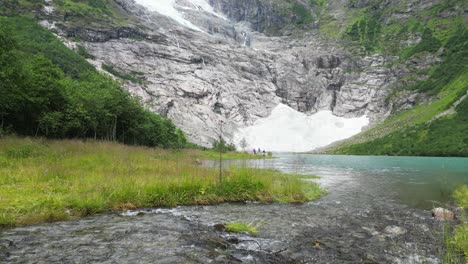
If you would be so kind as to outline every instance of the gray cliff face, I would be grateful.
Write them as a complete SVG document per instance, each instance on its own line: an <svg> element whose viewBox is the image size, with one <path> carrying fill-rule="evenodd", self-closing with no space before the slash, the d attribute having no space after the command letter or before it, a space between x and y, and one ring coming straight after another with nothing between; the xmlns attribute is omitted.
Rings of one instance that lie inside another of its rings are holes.
<svg viewBox="0 0 468 264"><path fill-rule="evenodd" d="M215 10L226 15L233 22L249 22L252 30L259 32L270 31L277 31L289 24L293 23L295 19L293 16L281 13L281 9L287 8L285 3L278 1L275 2L262 0L262 1L241 0L237 1L223 0L209 0L210 5L214 7Z"/></svg>
<svg viewBox="0 0 468 264"><path fill-rule="evenodd" d="M226 137L231 138L238 128L251 125L257 120L268 116L272 109L280 103L284 103L301 112L312 114L320 110L331 110L335 115L347 117L368 116L372 122L383 119L392 109L385 101L391 85L395 80L391 71L384 66L386 59L378 55L367 57L355 57L337 44L328 42L312 34L301 36L268 36L261 33L273 25L288 24L294 17L283 17L266 1L243 1L209 0L210 4L219 15L215 15L200 8L193 8L188 0L176 2L178 9L184 11L184 17L204 32L194 30L184 26L167 17L126 0L118 0L119 5L136 21L129 26L104 28L86 27L49 26L58 34L67 37L80 37L82 46L96 58L89 61L97 67L110 66L118 72L133 75L140 81L124 81L124 86L132 93L142 97L144 102L154 111L170 118L185 132L191 141L208 147L218 136L218 126L222 120Z"/></svg>

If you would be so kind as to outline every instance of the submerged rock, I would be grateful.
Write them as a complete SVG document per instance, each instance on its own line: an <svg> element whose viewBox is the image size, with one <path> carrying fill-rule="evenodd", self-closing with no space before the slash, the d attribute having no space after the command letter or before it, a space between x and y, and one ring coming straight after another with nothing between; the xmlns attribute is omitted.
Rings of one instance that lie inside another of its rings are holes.
<svg viewBox="0 0 468 264"><path fill-rule="evenodd" d="M406 229L398 226L393 226L393 225L391 226L387 226L384 230L384 232L391 236L398 236L406 233L407 232Z"/></svg>
<svg viewBox="0 0 468 264"><path fill-rule="evenodd" d="M8 251L8 250L10 247L14 247L14 243L12 241L8 240L6 240L0 239L0 261L6 261L6 260L10 255Z"/></svg>

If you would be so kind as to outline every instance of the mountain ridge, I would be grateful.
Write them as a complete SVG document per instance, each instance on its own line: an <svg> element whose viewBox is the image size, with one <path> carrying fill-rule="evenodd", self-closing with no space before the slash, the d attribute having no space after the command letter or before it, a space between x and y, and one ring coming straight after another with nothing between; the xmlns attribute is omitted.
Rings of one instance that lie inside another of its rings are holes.
<svg viewBox="0 0 468 264"><path fill-rule="evenodd" d="M208 33L198 34L160 14L151 13L130 1L97 1L109 6L107 16L99 17L90 12L91 23L83 25L80 12L73 12L76 2L69 0L74 4L67 6L51 2L38 15L43 25L72 42L70 47L78 51L78 45L95 59L87 59L94 65L123 80L123 85L134 94L141 96L147 104L153 105L152 110L170 118L196 143L208 146L218 137L218 122L226 122L225 137L233 138L237 130L267 117L276 104L282 103L309 115L322 110L332 110L335 115L346 117L369 116L372 128L390 116L394 117L418 105L437 101L446 82L431 90L424 89L424 83L430 82L437 66L444 69L447 56L444 48L459 28L466 32L466 5L461 1L338 1L284 1L280 0L236 1L212 0L208 2L214 10L230 20L187 7L192 1L177 1L178 9L182 5L185 18ZM461 67L451 78L466 74L462 59ZM458 99L466 88L462 87L453 100ZM399 22L409 21L406 26ZM93 22L107 19L107 22ZM231 88L224 88L231 82Z"/></svg>

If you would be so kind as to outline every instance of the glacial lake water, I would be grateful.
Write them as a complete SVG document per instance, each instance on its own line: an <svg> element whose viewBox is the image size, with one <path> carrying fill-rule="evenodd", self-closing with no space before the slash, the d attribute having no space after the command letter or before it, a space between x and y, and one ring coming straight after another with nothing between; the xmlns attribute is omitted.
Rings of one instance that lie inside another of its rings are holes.
<svg viewBox="0 0 468 264"><path fill-rule="evenodd" d="M272 168L287 172L316 175L322 177L318 181L323 187L329 190L329 199L334 199L357 203L370 203L385 199L394 200L414 208L427 209L445 205L453 201L452 194L455 188L463 184L468 184L468 158L444 157L410 157L376 156L326 155L296 154L279 153L274 155L275 159L269 159L242 161L225 161L226 166L234 165L239 166L248 166L262 168Z"/></svg>

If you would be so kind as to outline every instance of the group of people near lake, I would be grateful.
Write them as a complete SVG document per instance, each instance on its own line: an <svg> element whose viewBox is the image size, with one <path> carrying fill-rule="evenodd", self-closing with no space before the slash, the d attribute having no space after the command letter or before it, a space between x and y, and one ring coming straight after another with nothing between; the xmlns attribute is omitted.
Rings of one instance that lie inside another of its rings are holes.
<svg viewBox="0 0 468 264"><path fill-rule="evenodd" d="M265 155L266 153L266 152L264 149L263 152L260 148L256 149L254 147L253 152L254 155L261 154Z"/></svg>

